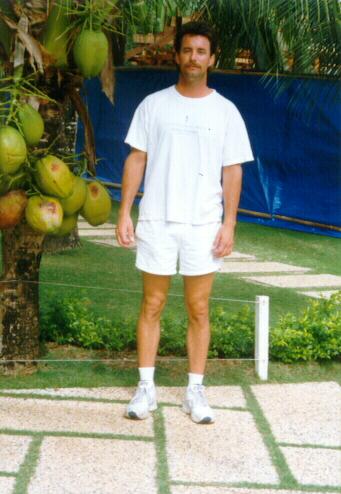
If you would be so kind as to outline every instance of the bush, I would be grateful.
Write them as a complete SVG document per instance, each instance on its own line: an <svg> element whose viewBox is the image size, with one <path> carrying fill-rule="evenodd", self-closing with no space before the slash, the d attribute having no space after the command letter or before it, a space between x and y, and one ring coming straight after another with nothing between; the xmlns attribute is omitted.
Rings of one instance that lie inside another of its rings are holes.
<svg viewBox="0 0 341 494"><path fill-rule="evenodd" d="M231 314L227 312L221 307L215 308L211 313L211 341L209 353L209 357L230 358L246 358L253 357L254 351L254 315L248 306L244 305L237 313Z"/></svg>
<svg viewBox="0 0 341 494"><path fill-rule="evenodd" d="M270 358L287 363L298 361L320 360L341 357L341 291L329 300L323 299L311 301L302 314L296 315L289 313L283 316L270 334ZM91 349L107 349L119 351L136 349L136 321L132 319L109 319L97 316L91 312L91 301L87 299L79 300L64 298L54 302L41 317L41 340L54 341L60 344L72 344ZM236 313L230 313L221 307L214 308L210 313L211 329L211 339L209 357L228 358L252 358L254 353L254 314L246 304ZM159 350L159 355L186 356L186 342L187 320L168 316L161 319L161 336Z"/></svg>
<svg viewBox="0 0 341 494"><path fill-rule="evenodd" d="M288 363L298 361L319 360L335 358L341 356L341 290L328 300L326 299L313 300L303 312L297 316L290 313L282 317L276 327L272 330L270 340L270 357Z"/></svg>
<svg viewBox="0 0 341 494"><path fill-rule="evenodd" d="M162 318L161 323L161 333L159 349L158 354L162 356L171 355L183 357L187 354L186 345L186 341L187 323L186 319L179 320L169 316Z"/></svg>
<svg viewBox="0 0 341 494"><path fill-rule="evenodd" d="M54 301L53 305L49 306L41 316L41 339L45 341L53 341L59 344L71 344L90 349L108 349L117 351L132 350L136 348L136 321L131 319L121 320L112 320L102 317L98 317L91 312L91 301L87 299L76 300L78 299L61 298ZM211 313L212 333L209 357L248 357L253 355L253 317L249 308L245 306L236 314L229 314L220 307L214 309ZM158 354L162 356L170 355L183 356L187 355L186 344L187 318L179 319L168 316L161 319L161 336Z"/></svg>
<svg viewBox="0 0 341 494"><path fill-rule="evenodd" d="M91 300L85 299L78 300L76 299L62 298L55 301L53 305L49 307L41 317L41 339L45 341L53 341L59 344L72 344L91 349L97 349L104 348L112 350L121 351L127 349L132 349L136 347L135 327L133 321L128 319L124 320L112 320L102 317L98 317L90 311Z"/></svg>
<svg viewBox="0 0 341 494"><path fill-rule="evenodd" d="M221 307L217 307L212 310L210 315L211 329L211 340L209 354L209 358L235 358L252 357L254 346L254 317L249 307L245 305L238 313L232 314L228 313ZM187 352L186 345L187 319L185 318L180 321L168 316L161 321L161 335L159 351L159 355L167 355L186 356Z"/></svg>

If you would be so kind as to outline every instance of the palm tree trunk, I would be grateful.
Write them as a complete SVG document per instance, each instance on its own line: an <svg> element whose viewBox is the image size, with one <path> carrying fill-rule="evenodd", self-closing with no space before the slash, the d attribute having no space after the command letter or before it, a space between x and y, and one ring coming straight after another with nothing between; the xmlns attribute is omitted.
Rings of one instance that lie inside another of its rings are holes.
<svg viewBox="0 0 341 494"><path fill-rule="evenodd" d="M39 355L39 271L44 235L34 232L27 224L21 223L15 227L2 232L2 249L3 271L0 281L0 363L2 372L6 374L29 373L35 370L36 364L29 361L36 359Z"/></svg>
<svg viewBox="0 0 341 494"><path fill-rule="evenodd" d="M37 367L33 361L39 356L39 272L41 258L44 250L44 243L45 235L35 232L23 222L14 228L2 231L2 256L3 274L0 280L0 370L7 374L34 372ZM74 112L71 101L65 101L65 88L59 87L57 78L52 74L51 78L46 81L45 93L50 95L55 90L51 97L59 98L59 103L48 102L43 104L41 109L45 124L45 139L51 144L50 152L63 155L69 150L74 150L75 128ZM46 245L46 249L55 251L61 247L57 241L52 240L50 246ZM73 245L79 245L79 238L76 230L71 241ZM94 146L88 145L89 151L95 164ZM93 142L93 134L89 131L91 143ZM73 119L74 124L67 128ZM61 248L66 249L65 241Z"/></svg>
<svg viewBox="0 0 341 494"><path fill-rule="evenodd" d="M50 135L54 136L58 135L58 140L55 146L51 152L61 157L65 154L71 155L75 153L77 126L77 116L69 98L65 98L62 110L59 119L54 118L50 119L45 115L45 127L47 128ZM81 243L77 227L68 235L64 237L58 237L51 235L46 235L43 247L44 252L48 252L50 253L63 251L81 247Z"/></svg>

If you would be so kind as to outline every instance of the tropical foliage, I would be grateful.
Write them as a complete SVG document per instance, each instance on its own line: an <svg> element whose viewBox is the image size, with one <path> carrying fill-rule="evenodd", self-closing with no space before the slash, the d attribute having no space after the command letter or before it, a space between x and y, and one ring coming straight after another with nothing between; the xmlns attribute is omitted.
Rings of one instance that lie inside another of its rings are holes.
<svg viewBox="0 0 341 494"><path fill-rule="evenodd" d="M165 27L171 24L174 18L182 18L186 21L190 18L207 20L213 24L218 35L219 43L219 51L217 59L217 69L235 69L238 52L249 50L253 63L253 70L276 74L288 72L295 74L312 74L335 78L340 77L341 5L338 0L217 0L138 0L132 3L132 14L128 33L159 33L165 31Z"/></svg>
<svg viewBox="0 0 341 494"><path fill-rule="evenodd" d="M221 50L218 60L218 66L222 68L232 68L237 49L244 48L251 50L255 60L255 69L275 73L282 73L288 71L298 74L320 74L325 76L340 77L340 20L341 8L339 0L309 0L305 1L297 0L231 0L227 2L223 0L205 0L205 15L215 26L219 36Z"/></svg>

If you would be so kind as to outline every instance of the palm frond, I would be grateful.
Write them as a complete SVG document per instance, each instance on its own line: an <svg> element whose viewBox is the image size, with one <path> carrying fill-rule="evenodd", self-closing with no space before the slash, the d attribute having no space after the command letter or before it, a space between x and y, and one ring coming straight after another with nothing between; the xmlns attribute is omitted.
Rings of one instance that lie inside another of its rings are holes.
<svg viewBox="0 0 341 494"><path fill-rule="evenodd" d="M288 71L297 74L316 73L316 61L319 57L322 74L337 78L340 74L341 8L341 4L336 0L231 0L227 1L219 0L206 0L206 18L212 22L216 29L221 42L218 63L221 68L233 68L233 51L238 47L251 49L256 63L256 69L268 72L275 71L281 73Z"/></svg>

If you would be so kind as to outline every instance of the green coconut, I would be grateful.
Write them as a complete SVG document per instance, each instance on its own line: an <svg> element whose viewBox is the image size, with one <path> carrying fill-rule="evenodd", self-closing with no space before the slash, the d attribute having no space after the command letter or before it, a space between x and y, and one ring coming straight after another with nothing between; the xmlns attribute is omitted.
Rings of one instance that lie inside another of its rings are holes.
<svg viewBox="0 0 341 494"><path fill-rule="evenodd" d="M13 227L18 224L21 220L24 214L25 208L27 204L27 198L26 193L22 190L13 190L0 197L0 229L4 229Z"/></svg>
<svg viewBox="0 0 341 494"><path fill-rule="evenodd" d="M97 182L90 182L87 186L87 195L83 206L80 212L86 221L93 226L97 226L104 223L109 219L111 211L112 204L111 203L111 198L108 192L104 186Z"/></svg>
<svg viewBox="0 0 341 494"><path fill-rule="evenodd" d="M78 218L78 214L74 214L69 216L64 216L62 223L59 229L54 232L53 234L59 237L65 236L71 233L75 228L77 224Z"/></svg>
<svg viewBox="0 0 341 494"><path fill-rule="evenodd" d="M33 146L37 145L43 135L44 131L44 122L39 112L32 107L31 105L27 104L23 104L20 108L18 112L19 119L21 126L22 131L27 144Z"/></svg>
<svg viewBox="0 0 341 494"><path fill-rule="evenodd" d="M73 48L73 54L74 60L82 75L86 78L94 77L100 74L108 58L108 50L109 48L108 41L105 35L102 31L83 30L76 39Z"/></svg>
<svg viewBox="0 0 341 494"><path fill-rule="evenodd" d="M61 227L63 219L63 210L61 204L55 197L41 196L33 196L29 198L25 211L26 222L36 231L47 234L49 233L53 233Z"/></svg>
<svg viewBox="0 0 341 494"><path fill-rule="evenodd" d="M67 198L72 192L74 176L66 164L58 158L52 155L47 155L47 156L38 161L36 165L36 171L35 178L38 186L43 193L61 198Z"/></svg>
<svg viewBox="0 0 341 494"><path fill-rule="evenodd" d="M27 151L26 144L24 139L18 130L10 126L0 127L0 173L6 174L15 173L26 159Z"/></svg>
<svg viewBox="0 0 341 494"><path fill-rule="evenodd" d="M64 215L72 215L79 211L82 207L85 201L87 193L87 189L86 182L80 177L75 177L74 179L72 192L70 196L64 199L61 199L60 201L63 207Z"/></svg>

